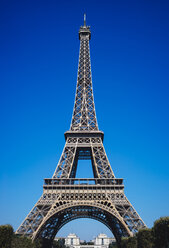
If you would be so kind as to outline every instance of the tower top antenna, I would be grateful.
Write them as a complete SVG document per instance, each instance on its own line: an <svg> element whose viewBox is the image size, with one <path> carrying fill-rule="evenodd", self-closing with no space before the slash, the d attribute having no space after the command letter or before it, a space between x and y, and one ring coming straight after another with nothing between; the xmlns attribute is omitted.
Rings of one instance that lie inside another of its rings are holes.
<svg viewBox="0 0 169 248"><path fill-rule="evenodd" d="M86 26L86 14L84 14L84 26Z"/></svg>

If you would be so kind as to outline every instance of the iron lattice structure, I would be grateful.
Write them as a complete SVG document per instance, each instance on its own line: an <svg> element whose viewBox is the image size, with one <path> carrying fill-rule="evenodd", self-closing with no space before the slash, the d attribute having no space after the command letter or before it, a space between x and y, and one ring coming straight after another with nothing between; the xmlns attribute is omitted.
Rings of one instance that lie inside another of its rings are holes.
<svg viewBox="0 0 169 248"><path fill-rule="evenodd" d="M120 248L120 243L121 237L133 236L140 228L146 227L144 223L127 198L124 193L123 179L119 179L115 177L107 157L103 144L104 133L99 130L96 117L92 85L90 55L89 42L91 36L90 27L86 25L86 20L84 20L84 25L80 27L79 34L80 44L80 48L77 83L75 101L70 130L65 133L65 137L66 143L52 179L44 179L43 194L15 233L22 235L30 236L33 240L39 238L52 242L55 236L62 226L71 221L78 218L90 218L95 219L103 223L111 230L115 237ZM92 164L94 179L75 179L78 162L81 159L90 159Z"/></svg>

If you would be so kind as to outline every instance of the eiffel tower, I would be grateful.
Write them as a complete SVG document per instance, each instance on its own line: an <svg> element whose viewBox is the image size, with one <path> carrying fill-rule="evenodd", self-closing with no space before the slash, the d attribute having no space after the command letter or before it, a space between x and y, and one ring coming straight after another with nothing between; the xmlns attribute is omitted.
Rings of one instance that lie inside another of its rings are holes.
<svg viewBox="0 0 169 248"><path fill-rule="evenodd" d="M80 27L79 33L80 45L80 49L77 82L76 93L74 107L70 130L65 133L65 137L66 143L55 171L52 178L44 179L43 194L15 233L17 234L31 237L34 240L40 238L44 241L44 246L50 247L57 232L67 223L78 218L89 218L97 220L107 226L115 236L119 248L120 246L121 238L124 237L132 236L141 228L147 227L144 223L125 195L124 190L123 179L116 178L113 172L106 154L103 144L104 133L99 130L96 117L92 85L90 55L89 42L91 38L90 27L86 25L86 17L84 14L84 25ZM94 178L83 179L75 178L79 159L87 160L91 160Z"/></svg>

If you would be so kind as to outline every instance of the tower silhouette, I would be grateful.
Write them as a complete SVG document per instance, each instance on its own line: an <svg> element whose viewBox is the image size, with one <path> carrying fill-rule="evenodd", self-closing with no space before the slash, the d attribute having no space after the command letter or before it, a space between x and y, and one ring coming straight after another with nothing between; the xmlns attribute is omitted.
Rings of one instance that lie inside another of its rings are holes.
<svg viewBox="0 0 169 248"><path fill-rule="evenodd" d="M79 33L80 45L80 49L77 82L76 93L74 107L70 130L64 133L66 142L62 154L52 178L44 179L43 194L15 233L26 236L30 236L34 240L38 238L43 239L46 243L51 244L57 232L67 223L78 218L90 218L95 219L103 223L111 230L115 237L119 248L120 246L121 237L133 236L140 228L146 227L144 223L125 195L124 190L123 179L116 178L108 160L103 144L104 133L99 130L97 122L94 102L91 73L89 41L91 37L90 27L86 25L86 18L84 15L84 25L80 27ZM94 178L88 178L84 179L76 178L76 173L79 159L91 160Z"/></svg>

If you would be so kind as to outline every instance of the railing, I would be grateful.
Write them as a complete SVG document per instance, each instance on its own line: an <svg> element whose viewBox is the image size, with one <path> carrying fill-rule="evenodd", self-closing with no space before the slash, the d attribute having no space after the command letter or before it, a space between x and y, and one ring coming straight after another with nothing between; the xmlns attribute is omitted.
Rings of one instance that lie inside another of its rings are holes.
<svg viewBox="0 0 169 248"><path fill-rule="evenodd" d="M100 179L98 178L93 179L89 178L88 179L76 178L70 178L68 179L64 178L60 179L54 178L46 178L48 179L44 179L44 185L85 185L83 186L88 185L122 185L123 183L123 179L115 178Z"/></svg>

